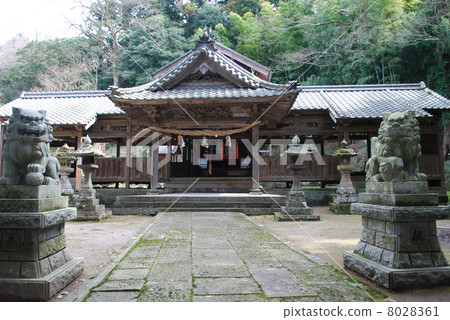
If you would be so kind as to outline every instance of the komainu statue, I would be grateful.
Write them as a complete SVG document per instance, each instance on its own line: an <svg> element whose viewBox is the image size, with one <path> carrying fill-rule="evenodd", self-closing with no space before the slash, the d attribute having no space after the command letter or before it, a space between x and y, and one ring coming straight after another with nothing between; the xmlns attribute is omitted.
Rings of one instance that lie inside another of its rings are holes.
<svg viewBox="0 0 450 320"><path fill-rule="evenodd" d="M6 135L6 142L4 146L3 156L5 168L4 173L4 177L0 179L0 184L8 184L12 185L25 184L36 186L41 185L52 185L59 184L59 172L60 166L58 160L50 155L49 143L53 140L52 132L53 130L46 119L46 111L40 110L29 110L13 107L13 111L8 123Z"/></svg>
<svg viewBox="0 0 450 320"><path fill-rule="evenodd" d="M427 178L425 174L419 172L418 161L421 154L420 137L420 129L413 110L406 112L397 112L389 114L384 114L378 133L378 138L372 138L372 155L366 164L366 181L384 182L414 180L426 180Z"/></svg>

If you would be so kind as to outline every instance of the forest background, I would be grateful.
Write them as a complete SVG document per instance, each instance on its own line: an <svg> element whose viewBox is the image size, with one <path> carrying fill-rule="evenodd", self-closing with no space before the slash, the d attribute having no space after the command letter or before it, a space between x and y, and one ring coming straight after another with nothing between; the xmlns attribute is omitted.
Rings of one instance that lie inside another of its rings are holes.
<svg viewBox="0 0 450 320"><path fill-rule="evenodd" d="M104 90L110 86L129 87L152 81L151 73L191 49L205 26L212 29L225 45L272 69L272 82L281 83L297 80L304 85L380 84L425 82L428 87L446 97L450 97L450 0L289 0L285 1L229 0L217 1L95 0L86 8L83 22L74 26L80 32L78 37L33 42L20 34L0 46L0 104L13 100L23 91L49 91Z"/></svg>

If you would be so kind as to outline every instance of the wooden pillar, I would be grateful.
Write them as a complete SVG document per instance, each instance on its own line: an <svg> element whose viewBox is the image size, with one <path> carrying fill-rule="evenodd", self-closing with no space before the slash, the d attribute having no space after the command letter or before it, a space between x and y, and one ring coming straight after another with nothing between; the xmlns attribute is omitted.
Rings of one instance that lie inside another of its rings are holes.
<svg viewBox="0 0 450 320"><path fill-rule="evenodd" d="M126 187L128 190L130 187L130 175L132 163L131 154L132 150L131 135L131 122L129 119L127 126L126 147L125 175L125 179Z"/></svg>
<svg viewBox="0 0 450 320"><path fill-rule="evenodd" d="M0 123L0 176L3 176L4 174L4 168L2 156L3 151L4 141L6 133L6 124Z"/></svg>
<svg viewBox="0 0 450 320"><path fill-rule="evenodd" d="M165 165L167 166L166 171L166 182L168 182L170 181L171 171L171 167L172 149L172 140L171 138L168 142L168 151L167 155L169 158L169 162Z"/></svg>
<svg viewBox="0 0 450 320"><path fill-rule="evenodd" d="M252 151L252 188L249 193L261 193L261 190L259 186L259 165L257 161L256 162L257 156L257 154L253 154L259 152L258 150L253 149ZM259 125L255 125L257 126L252 127L252 145L254 146L258 143L259 137Z"/></svg>
<svg viewBox="0 0 450 320"><path fill-rule="evenodd" d="M343 133L343 140L344 138L349 145L350 143L350 133L348 128L345 128L344 132Z"/></svg>
<svg viewBox="0 0 450 320"><path fill-rule="evenodd" d="M158 172L159 144L159 140L156 138L153 142L151 149L151 158L152 164L151 169L152 167L151 180L150 186L151 188L151 193L158 193L157 188L158 190Z"/></svg>
<svg viewBox="0 0 450 320"><path fill-rule="evenodd" d="M444 129L442 125L442 120L441 115L440 115L437 120L438 124L438 134L437 132L438 137L437 141L438 145L439 162L440 180L440 184L441 190L439 191L445 194L446 190L445 181L446 181L445 176L445 167L444 163L445 159L444 148L443 141Z"/></svg>
<svg viewBox="0 0 450 320"><path fill-rule="evenodd" d="M120 140L117 140L116 143L116 158L121 158L120 157ZM115 184L115 188L118 189L119 187L119 182L116 182ZM119 159L117 160L120 161Z"/></svg>
<svg viewBox="0 0 450 320"><path fill-rule="evenodd" d="M76 162L75 177L75 189L76 191L80 190L81 186L82 178L82 171L78 166L82 164L82 159L79 157L78 157ZM82 131L78 129L78 133L76 139L77 142L76 146L76 150L78 150L82 145Z"/></svg>

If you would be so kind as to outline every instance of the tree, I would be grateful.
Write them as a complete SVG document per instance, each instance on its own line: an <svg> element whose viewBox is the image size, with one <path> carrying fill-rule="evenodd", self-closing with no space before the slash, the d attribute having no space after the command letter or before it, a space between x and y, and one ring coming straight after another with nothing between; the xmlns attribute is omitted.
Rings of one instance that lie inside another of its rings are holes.
<svg viewBox="0 0 450 320"><path fill-rule="evenodd" d="M94 46L89 39L77 38L73 39L53 40L48 41L30 42L23 48L17 52L17 64L1 73L1 91L5 101L9 101L18 97L22 91L43 91L66 90L70 91L75 90L88 90L97 89L98 76L100 65L100 49Z"/></svg>
<svg viewBox="0 0 450 320"><path fill-rule="evenodd" d="M217 3L213 2L205 2L198 10L198 12L187 17L187 21L185 27L186 36L190 37L196 32L198 28L202 28L206 26L213 27L220 23L228 29L229 22L229 18L228 13L221 8Z"/></svg>
<svg viewBox="0 0 450 320"><path fill-rule="evenodd" d="M177 23L170 20L167 15L157 14L147 18L146 20L132 25L123 35L123 39L120 44L124 51L120 60L121 76L121 80L124 86L133 86L145 83L151 80L150 74L184 53L188 50L188 41L183 34L183 29L179 27Z"/></svg>
<svg viewBox="0 0 450 320"><path fill-rule="evenodd" d="M228 11L236 13L242 16L246 13L249 12L253 13L255 16L260 11L262 7L261 4L261 0L229 0L224 6L224 8Z"/></svg>
<svg viewBox="0 0 450 320"><path fill-rule="evenodd" d="M157 0L97 0L88 7L88 12L84 19L84 23L76 26L81 32L85 36L103 46L105 51L103 59L107 60L110 66L114 86L119 86L119 62L122 51L120 47L121 34L134 23L141 19L145 19L151 15L159 12L161 8ZM80 6L85 6L80 2Z"/></svg>
<svg viewBox="0 0 450 320"><path fill-rule="evenodd" d="M399 44L399 50L401 53L402 65L405 71L401 79L403 81L419 81L424 80L437 91L448 97L450 96L450 0L424 0L422 2L410 7L410 11L401 32L396 39Z"/></svg>

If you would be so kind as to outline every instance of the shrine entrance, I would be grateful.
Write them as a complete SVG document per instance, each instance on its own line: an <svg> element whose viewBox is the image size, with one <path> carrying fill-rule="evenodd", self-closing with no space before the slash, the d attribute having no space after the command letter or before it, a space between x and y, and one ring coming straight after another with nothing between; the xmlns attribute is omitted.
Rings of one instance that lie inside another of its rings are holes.
<svg viewBox="0 0 450 320"><path fill-rule="evenodd" d="M201 177L251 177L251 155L241 139L222 139L220 138L206 139L195 137L188 137L184 139L184 147L180 146L172 146L172 152L170 164L170 178Z"/></svg>

